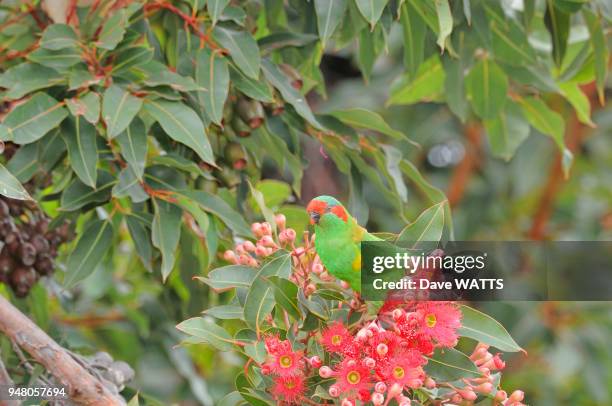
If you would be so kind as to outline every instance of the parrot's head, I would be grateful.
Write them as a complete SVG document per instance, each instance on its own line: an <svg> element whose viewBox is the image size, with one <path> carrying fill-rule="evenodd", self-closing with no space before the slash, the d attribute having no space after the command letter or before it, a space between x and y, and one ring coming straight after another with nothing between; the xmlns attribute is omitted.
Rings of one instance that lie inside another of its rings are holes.
<svg viewBox="0 0 612 406"><path fill-rule="evenodd" d="M310 217L310 223L319 228L329 228L335 226L346 226L348 222L349 217L348 213L342 204L336 199L330 196L323 195L315 198L311 200L306 209Z"/></svg>

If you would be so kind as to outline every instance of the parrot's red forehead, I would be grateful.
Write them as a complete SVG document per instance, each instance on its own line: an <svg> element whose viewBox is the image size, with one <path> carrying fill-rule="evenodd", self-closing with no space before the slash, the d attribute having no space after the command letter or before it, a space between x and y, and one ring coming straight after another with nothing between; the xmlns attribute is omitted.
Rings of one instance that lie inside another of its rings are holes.
<svg viewBox="0 0 612 406"><path fill-rule="evenodd" d="M341 219L346 222L348 219L348 215L344 208L340 205L336 205L329 207L328 203L317 199L311 201L308 205L306 209L309 213L315 212L322 216L326 213L330 212L334 214Z"/></svg>
<svg viewBox="0 0 612 406"><path fill-rule="evenodd" d="M320 214L321 215L325 213L327 207L327 203L323 201L319 200L312 200L308 205L306 209L308 213L309 212L315 212Z"/></svg>

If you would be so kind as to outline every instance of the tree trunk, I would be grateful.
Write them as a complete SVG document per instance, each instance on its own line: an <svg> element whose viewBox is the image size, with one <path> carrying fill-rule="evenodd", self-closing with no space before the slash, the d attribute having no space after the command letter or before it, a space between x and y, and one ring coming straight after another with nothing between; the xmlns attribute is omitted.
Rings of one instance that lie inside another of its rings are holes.
<svg viewBox="0 0 612 406"><path fill-rule="evenodd" d="M24 315L0 294L0 331L6 335L21 348L31 355L35 360L45 367L48 372L52 374L59 384L66 386L68 395L72 401L80 405L95 406L113 406L125 405L124 399L113 393L83 367L65 350L28 318Z"/></svg>

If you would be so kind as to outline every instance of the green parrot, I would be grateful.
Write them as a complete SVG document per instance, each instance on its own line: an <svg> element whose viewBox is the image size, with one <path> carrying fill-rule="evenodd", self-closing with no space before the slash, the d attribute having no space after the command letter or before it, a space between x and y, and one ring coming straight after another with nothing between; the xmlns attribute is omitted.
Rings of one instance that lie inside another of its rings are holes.
<svg viewBox="0 0 612 406"><path fill-rule="evenodd" d="M323 264L332 275L348 283L355 292L361 292L361 255L360 242L365 241L382 241L382 239L371 234L357 223L356 219L350 215L341 203L333 197L327 196L319 196L310 201L307 207L307 211L310 217L310 222L314 225L315 235L315 248Z"/></svg>

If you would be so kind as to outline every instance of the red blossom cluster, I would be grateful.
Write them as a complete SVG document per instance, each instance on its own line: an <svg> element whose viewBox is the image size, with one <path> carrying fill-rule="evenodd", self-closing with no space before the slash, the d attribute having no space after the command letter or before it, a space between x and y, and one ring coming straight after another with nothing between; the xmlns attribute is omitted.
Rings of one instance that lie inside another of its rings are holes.
<svg viewBox="0 0 612 406"><path fill-rule="evenodd" d="M268 356L266 361L261 365L262 373L274 377L270 392L280 404L295 404L305 400L307 376L317 370L320 378L334 380L328 389L329 396L336 399L341 406L353 406L359 404L387 405L393 399L401 406L411 406L411 390L423 387L430 390L438 387L447 389L443 396L445 400L454 404L471 404L481 395L491 395L495 389L494 404L509 406L522 406L523 393L517 390L509 396L502 390L494 387L492 373L506 367L499 354L492 355L485 344L479 344L470 357L483 375L477 378L464 379L460 387L447 382L437 382L426 374L423 368L427 361L426 356L431 356L435 348L453 348L458 340L457 330L461 324L461 314L454 302L415 302L391 311L392 321L384 324L380 318L364 325L353 332L342 322L336 321L320 333L318 340L328 354L329 364L324 366L319 356L308 357L302 350L294 350L289 340L280 340L278 336L265 337L265 346Z"/></svg>
<svg viewBox="0 0 612 406"><path fill-rule="evenodd" d="M446 404L471 405L481 396L492 397L494 405L523 406L523 392L518 390L509 395L499 387L495 372L503 369L505 364L500 355L490 353L488 346L480 342L469 358L483 375L458 382L440 382L427 375L424 368L436 348L446 349L456 347L458 340L457 330L461 327L461 313L455 302L397 300L389 298L374 318L363 318L355 325L348 326L343 321L335 321L321 331L308 333L304 340L282 340L279 335L268 335L263 337L267 358L259 365L262 374L271 378L268 391L279 404L290 405L304 403L313 405L313 383L322 378L321 385L325 387L331 400L321 399L322 404L338 404L344 406L366 405L385 406L393 401L400 406L413 405L414 390L421 388L428 391L439 389L437 398ZM231 263L257 267L276 251L283 249L291 253L293 273L288 279L302 288L306 297L316 292L316 283L335 281L334 277L326 271L314 249L314 237L305 232L303 245L296 244L296 231L286 227L286 218L281 214L274 217L278 233L273 232L270 222L255 223L250 227L258 240L239 242L233 249L225 252L224 259ZM309 354L307 342L311 339L317 340L325 351L319 355ZM364 303L357 297L349 301L348 306L353 311L364 308ZM348 291L349 287L344 281L337 281L344 290Z"/></svg>

